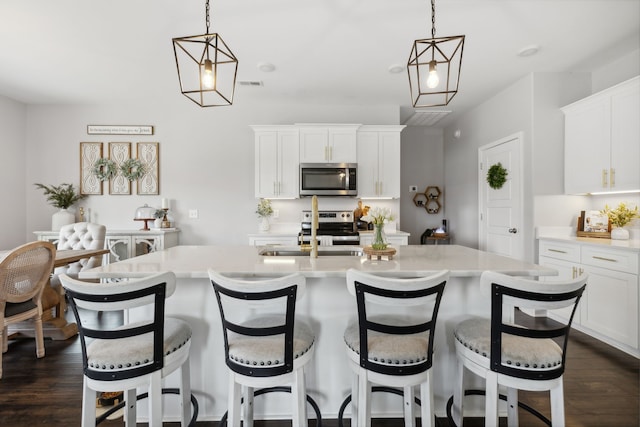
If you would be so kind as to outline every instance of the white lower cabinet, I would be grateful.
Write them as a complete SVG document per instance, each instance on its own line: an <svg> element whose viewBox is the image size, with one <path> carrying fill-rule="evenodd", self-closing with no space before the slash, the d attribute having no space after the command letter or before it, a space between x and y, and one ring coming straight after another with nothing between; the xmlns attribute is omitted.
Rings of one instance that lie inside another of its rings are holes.
<svg viewBox="0 0 640 427"><path fill-rule="evenodd" d="M556 277L560 279L575 277L584 271L589 275L587 287L574 320L574 327L635 356L640 356L639 345L638 309L639 305L639 261L640 255L637 251L613 249L596 245L562 242L541 239L539 246L539 264L557 269L560 274ZM566 311L555 311L551 315L565 320L570 314ZM553 281L555 277L547 277L546 281Z"/></svg>
<svg viewBox="0 0 640 427"><path fill-rule="evenodd" d="M105 249L109 249L110 253L106 257L105 263L110 263L161 250L178 245L179 230L175 229L166 231L161 229L145 231L139 230L107 230L105 237ZM55 231L35 231L38 240L44 240L57 244L59 232Z"/></svg>

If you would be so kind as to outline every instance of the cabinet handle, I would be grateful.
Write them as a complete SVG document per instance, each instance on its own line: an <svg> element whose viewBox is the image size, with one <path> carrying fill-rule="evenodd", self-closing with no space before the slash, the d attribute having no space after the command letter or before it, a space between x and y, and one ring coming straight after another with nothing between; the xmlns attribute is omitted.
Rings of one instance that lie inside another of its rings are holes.
<svg viewBox="0 0 640 427"><path fill-rule="evenodd" d="M615 170L616 169L612 168L610 170L610 177L611 187L614 187L615 185Z"/></svg>
<svg viewBox="0 0 640 427"><path fill-rule="evenodd" d="M604 261L613 262L619 262L615 259L613 259L604 257L596 256L592 256L592 258Z"/></svg>
<svg viewBox="0 0 640 427"><path fill-rule="evenodd" d="M329 160L332 160L332 146L329 146Z"/></svg>
<svg viewBox="0 0 640 427"><path fill-rule="evenodd" d="M572 267L572 277L574 280L577 276L577 269L574 265L574 267Z"/></svg>
<svg viewBox="0 0 640 427"><path fill-rule="evenodd" d="M602 187L604 188L608 187L607 180L607 171L608 170L604 169L602 171Z"/></svg>
<svg viewBox="0 0 640 427"><path fill-rule="evenodd" d="M383 182L379 182L379 191L378 195L382 195L383 193Z"/></svg>
<svg viewBox="0 0 640 427"><path fill-rule="evenodd" d="M584 269L583 268L579 268L578 271L579 275L582 275L584 273Z"/></svg>
<svg viewBox="0 0 640 427"><path fill-rule="evenodd" d="M548 251L553 252L565 254L567 253L566 251L554 249L548 249Z"/></svg>

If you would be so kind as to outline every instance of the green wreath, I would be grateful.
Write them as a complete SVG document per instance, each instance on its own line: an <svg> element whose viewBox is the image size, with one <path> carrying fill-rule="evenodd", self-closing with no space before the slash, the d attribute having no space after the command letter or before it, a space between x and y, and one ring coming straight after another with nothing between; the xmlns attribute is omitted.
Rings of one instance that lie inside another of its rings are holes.
<svg viewBox="0 0 640 427"><path fill-rule="evenodd" d="M146 172L144 165L140 160L136 159L129 159L124 161L120 167L120 170L123 176L130 181L138 180L144 176Z"/></svg>
<svg viewBox="0 0 640 427"><path fill-rule="evenodd" d="M487 176L487 181L489 185L492 189L499 189L503 186L506 181L507 176L509 172L502 166L500 162L497 163L491 166L488 171Z"/></svg>
<svg viewBox="0 0 640 427"><path fill-rule="evenodd" d="M99 158L94 164L92 169L92 173L101 181L106 181L114 177L117 173L117 168L116 163L112 160L105 158Z"/></svg>

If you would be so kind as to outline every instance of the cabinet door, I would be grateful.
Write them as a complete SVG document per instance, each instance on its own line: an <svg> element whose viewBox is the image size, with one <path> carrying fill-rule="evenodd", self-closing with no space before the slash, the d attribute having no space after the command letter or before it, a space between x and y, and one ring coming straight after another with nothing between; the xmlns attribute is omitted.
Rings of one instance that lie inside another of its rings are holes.
<svg viewBox="0 0 640 427"><path fill-rule="evenodd" d="M626 273L589 266L584 266L585 271L589 274L588 284L581 304L584 304L581 321L582 325L626 345L638 349L638 275Z"/></svg>
<svg viewBox="0 0 640 427"><path fill-rule="evenodd" d="M577 277L579 266L575 263L543 256L540 256L538 261L540 265L556 269L558 272L558 276L541 276L540 280L547 282L570 280ZM562 309L549 311L549 316L560 321L567 322L571 314L571 308L566 308ZM581 324L581 311L586 304L583 298L574 316L573 324Z"/></svg>
<svg viewBox="0 0 640 427"><path fill-rule="evenodd" d="M640 172L638 166L640 155L640 126L638 122L640 115L640 80L636 80L630 87L625 86L624 90L613 95L611 99L611 156L610 189L615 191L636 190L640 189Z"/></svg>
<svg viewBox="0 0 640 427"><path fill-rule="evenodd" d="M357 141L358 185L358 197L365 198L377 197L377 191L379 179L378 174L379 165L378 164L378 132L358 132Z"/></svg>
<svg viewBox="0 0 640 427"><path fill-rule="evenodd" d="M330 128L328 132L329 144L328 160L333 163L353 163L357 162L356 133L355 129L332 129Z"/></svg>
<svg viewBox="0 0 640 427"><path fill-rule="evenodd" d="M255 137L255 196L258 198L270 198L276 196L276 189L278 182L278 144L276 131L266 131L264 132L256 132Z"/></svg>
<svg viewBox="0 0 640 427"><path fill-rule="evenodd" d="M133 256L132 251L132 241L131 236L127 235L106 235L105 238L105 246L110 252L108 255L109 263L111 263L127 259Z"/></svg>
<svg viewBox="0 0 640 427"><path fill-rule="evenodd" d="M297 131L286 131L278 132L278 173L276 189L278 198L299 198L299 137Z"/></svg>
<svg viewBox="0 0 640 427"><path fill-rule="evenodd" d="M299 153L300 157L299 161L302 163L326 163L330 161L328 139L329 141L328 129L324 128L302 128L300 131Z"/></svg>
<svg viewBox="0 0 640 427"><path fill-rule="evenodd" d="M378 136L378 195L382 197L399 198L400 194L400 134L396 132L380 132Z"/></svg>
<svg viewBox="0 0 640 427"><path fill-rule="evenodd" d="M564 111L565 117L565 194L580 194L598 191L605 191L609 189L610 143L610 104L608 96L587 99L582 103L575 104Z"/></svg>

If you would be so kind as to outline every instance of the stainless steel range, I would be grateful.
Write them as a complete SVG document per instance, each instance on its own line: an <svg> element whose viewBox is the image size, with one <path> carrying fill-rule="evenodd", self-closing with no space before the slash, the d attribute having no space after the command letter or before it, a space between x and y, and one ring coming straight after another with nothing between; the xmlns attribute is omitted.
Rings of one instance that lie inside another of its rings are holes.
<svg viewBox="0 0 640 427"><path fill-rule="evenodd" d="M350 211L319 211L319 217L317 234L320 245L359 245L359 234L354 225L353 218L353 213ZM311 235L312 211L303 211L302 216L301 229L299 243L310 244Z"/></svg>

